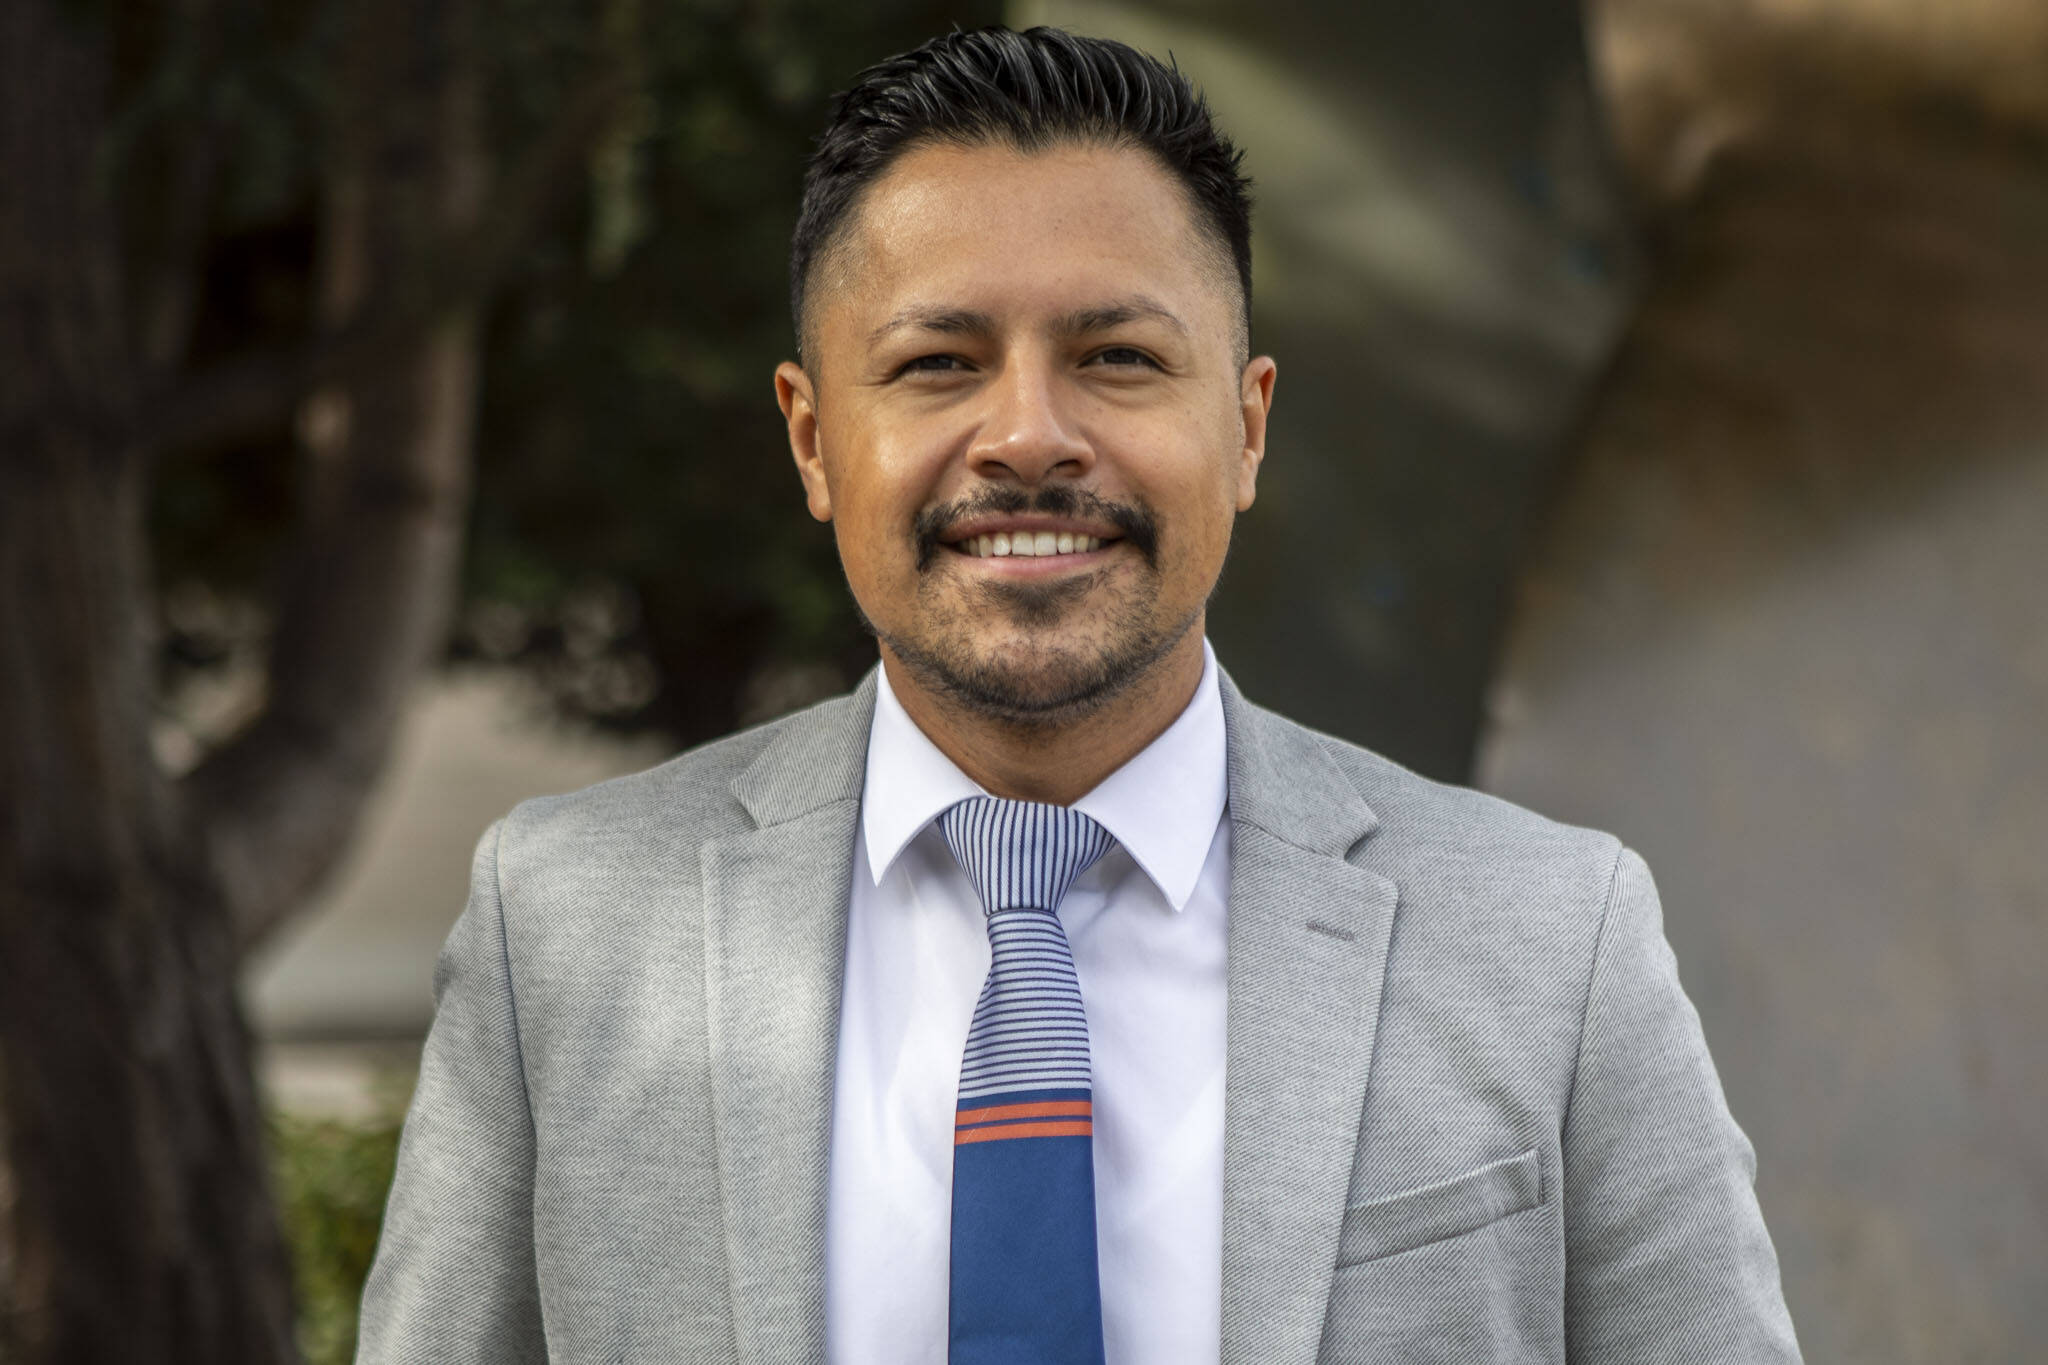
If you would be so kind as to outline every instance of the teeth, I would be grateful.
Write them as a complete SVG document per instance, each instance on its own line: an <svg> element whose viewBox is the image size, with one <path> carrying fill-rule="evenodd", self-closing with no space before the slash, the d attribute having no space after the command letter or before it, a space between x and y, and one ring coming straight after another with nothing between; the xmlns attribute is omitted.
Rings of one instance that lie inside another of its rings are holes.
<svg viewBox="0 0 2048 1365"><path fill-rule="evenodd" d="M963 552L976 557L994 557L1015 556L1032 557L1093 552L1105 543L1099 538L1067 532L1041 532L994 533L970 537L958 542L958 548Z"/></svg>

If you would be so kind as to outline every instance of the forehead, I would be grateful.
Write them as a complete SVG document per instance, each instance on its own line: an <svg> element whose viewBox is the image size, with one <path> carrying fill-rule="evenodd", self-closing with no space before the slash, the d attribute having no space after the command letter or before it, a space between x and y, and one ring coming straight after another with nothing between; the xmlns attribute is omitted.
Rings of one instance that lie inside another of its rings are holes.
<svg viewBox="0 0 2048 1365"><path fill-rule="evenodd" d="M1220 246L1205 239L1186 191L1148 152L1133 148L1065 144L1026 153L1004 145L932 144L906 152L864 193L844 240L820 273L821 340L856 345L878 318L921 307L967 307L1015 323L1067 313L1111 298L1141 293L1163 299L1194 328L1227 340L1235 318Z"/></svg>

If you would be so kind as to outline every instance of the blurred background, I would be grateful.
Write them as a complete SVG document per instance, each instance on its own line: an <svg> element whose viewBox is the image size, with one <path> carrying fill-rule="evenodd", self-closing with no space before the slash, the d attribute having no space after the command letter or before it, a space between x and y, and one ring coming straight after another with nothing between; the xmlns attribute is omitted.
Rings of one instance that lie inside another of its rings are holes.
<svg viewBox="0 0 2048 1365"><path fill-rule="evenodd" d="M1683 977L1759 1162L1758 1186L1808 1360L1932 1364L2041 1360L2048 1304L2048 7L2035 0L1570 0L1091 4L684 0L11 0L0 8L0 1230L0 1360L345 1361L442 938L462 903L470 845L513 802L597 780L849 686L870 664L825 532L803 515L769 381L791 345L784 261L808 141L855 70L955 25L1055 23L1171 55L1208 93L1257 180L1255 345L1282 365L1270 457L1211 617L1217 653L1251 697L1422 770L1616 832L1650 859Z"/></svg>

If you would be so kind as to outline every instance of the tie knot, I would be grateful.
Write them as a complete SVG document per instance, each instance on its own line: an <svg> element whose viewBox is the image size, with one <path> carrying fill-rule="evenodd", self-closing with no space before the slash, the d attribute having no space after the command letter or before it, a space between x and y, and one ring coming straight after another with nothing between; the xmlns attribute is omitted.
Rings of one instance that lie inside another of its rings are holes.
<svg viewBox="0 0 2048 1365"><path fill-rule="evenodd" d="M1055 911L1074 880L1113 845L1113 837L1089 816L1062 806L980 796L958 803L941 814L938 821L949 848L977 889L986 913L1021 908Z"/></svg>

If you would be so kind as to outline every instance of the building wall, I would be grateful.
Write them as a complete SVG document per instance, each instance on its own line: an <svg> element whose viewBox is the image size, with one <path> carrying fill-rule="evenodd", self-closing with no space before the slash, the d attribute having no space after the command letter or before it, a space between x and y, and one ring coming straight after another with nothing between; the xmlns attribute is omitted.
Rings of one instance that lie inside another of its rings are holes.
<svg viewBox="0 0 2048 1365"><path fill-rule="evenodd" d="M1612 829L1643 852L1657 875L1681 975L1701 1014L1735 1114L1758 1147L1759 1189L1809 1360L1916 1363L2035 1360L2048 1333L2048 531L2048 173L2012 144L1967 127L1951 135L1737 141L1706 170L1653 293L1606 388L1518 598L1478 769L1484 786L1560 817Z"/></svg>
<svg viewBox="0 0 2048 1365"><path fill-rule="evenodd" d="M1578 6L1570 0L1474 0L1458 5L1299 3L1227 6L1192 0L1116 5L1093 0L1013 0L1010 23L1054 23L1172 57L1206 93L1225 131L1244 149L1255 192L1253 346L1280 366L1258 503L1240 520L1209 624L1221 661L1251 697L1444 779L1469 776L1483 690L1494 660L1509 582L1562 446L1629 310L1635 247L1595 106Z"/></svg>

